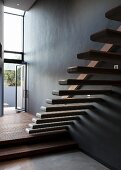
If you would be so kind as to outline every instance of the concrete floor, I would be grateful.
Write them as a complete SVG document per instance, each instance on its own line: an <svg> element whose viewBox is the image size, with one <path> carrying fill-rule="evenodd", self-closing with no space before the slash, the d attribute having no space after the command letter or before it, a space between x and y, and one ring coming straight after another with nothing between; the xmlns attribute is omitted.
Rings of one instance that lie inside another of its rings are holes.
<svg viewBox="0 0 121 170"><path fill-rule="evenodd" d="M109 169L105 167L101 164L96 161L83 153L79 151L72 151L74 152L69 152L50 155L39 157L34 158L30 158L13 161L8 162L0 163L0 170L109 170Z"/></svg>

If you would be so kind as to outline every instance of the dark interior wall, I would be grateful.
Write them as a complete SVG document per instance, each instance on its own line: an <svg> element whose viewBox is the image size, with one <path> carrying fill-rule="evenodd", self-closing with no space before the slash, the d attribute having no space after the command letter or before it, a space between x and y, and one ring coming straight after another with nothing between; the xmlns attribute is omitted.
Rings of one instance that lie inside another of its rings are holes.
<svg viewBox="0 0 121 170"><path fill-rule="evenodd" d="M3 59L0 58L0 116L2 116L3 112ZM3 4L2 0L0 0L0 42L2 45L2 51L3 49Z"/></svg>
<svg viewBox="0 0 121 170"><path fill-rule="evenodd" d="M80 149L83 151L108 167L112 170L120 170L121 168L121 101L121 88L117 87L113 88L113 90L119 93L116 93L108 95L101 95L97 97L102 97L103 101L95 103L89 103L94 106L94 108L86 111L87 114L80 116L79 120L74 122L74 125L69 128L70 132L79 145Z"/></svg>
<svg viewBox="0 0 121 170"><path fill-rule="evenodd" d="M115 27L116 23L110 21L104 17L107 10L120 4L120 0L100 0L60 0L38 0L30 10L26 12L25 19L25 44L24 48L25 52L25 59L28 63L28 79L29 101L28 110L33 113L40 111L40 106L45 104L45 99L52 97L51 92L55 89L61 89L64 87L59 87L58 82L59 79L63 79L71 76L66 73L67 67L79 64L82 65L88 64L84 61L78 61L76 58L76 54L83 51L93 48L98 48L102 47L98 44L90 41L90 36L91 34L108 26Z"/></svg>

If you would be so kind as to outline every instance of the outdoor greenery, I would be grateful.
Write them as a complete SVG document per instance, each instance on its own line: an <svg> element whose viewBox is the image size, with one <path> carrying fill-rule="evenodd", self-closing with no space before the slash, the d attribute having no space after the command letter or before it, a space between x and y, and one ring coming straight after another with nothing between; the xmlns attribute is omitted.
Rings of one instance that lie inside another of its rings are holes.
<svg viewBox="0 0 121 170"><path fill-rule="evenodd" d="M5 70L4 73L4 80L5 86L15 86L16 84L16 78L15 71L13 70ZM18 69L17 72L17 86L20 86L21 84L21 80L20 69Z"/></svg>

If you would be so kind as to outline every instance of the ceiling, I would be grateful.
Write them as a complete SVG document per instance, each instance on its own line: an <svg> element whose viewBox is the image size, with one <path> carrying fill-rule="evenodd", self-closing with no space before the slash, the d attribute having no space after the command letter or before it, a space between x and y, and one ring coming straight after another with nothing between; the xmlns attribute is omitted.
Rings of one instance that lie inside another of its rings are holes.
<svg viewBox="0 0 121 170"><path fill-rule="evenodd" d="M33 4L36 0L4 0L4 6L5 6L18 9L26 11L29 10L29 9Z"/></svg>

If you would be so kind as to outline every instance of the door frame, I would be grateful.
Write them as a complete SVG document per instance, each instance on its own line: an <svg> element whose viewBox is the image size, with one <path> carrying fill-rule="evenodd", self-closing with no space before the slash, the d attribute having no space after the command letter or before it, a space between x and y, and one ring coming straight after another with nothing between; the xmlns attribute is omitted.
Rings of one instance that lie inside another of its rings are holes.
<svg viewBox="0 0 121 170"><path fill-rule="evenodd" d="M27 62L21 62L23 63L18 63L18 65L16 65L16 94L15 107L18 112L21 111L25 111L26 113L27 109L27 100L28 96L27 83ZM25 88L24 92L25 100L25 108L19 109L17 107L17 95L18 97L17 92L17 66L23 66L21 65L25 65Z"/></svg>

